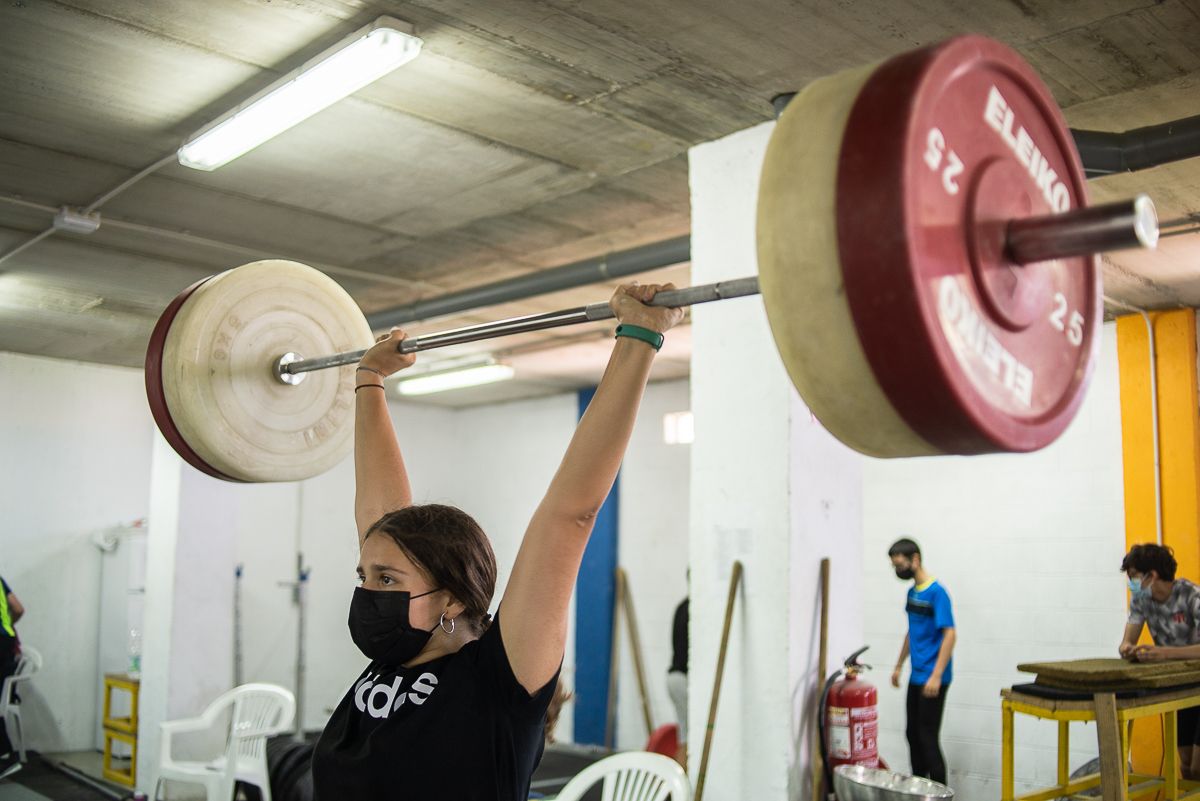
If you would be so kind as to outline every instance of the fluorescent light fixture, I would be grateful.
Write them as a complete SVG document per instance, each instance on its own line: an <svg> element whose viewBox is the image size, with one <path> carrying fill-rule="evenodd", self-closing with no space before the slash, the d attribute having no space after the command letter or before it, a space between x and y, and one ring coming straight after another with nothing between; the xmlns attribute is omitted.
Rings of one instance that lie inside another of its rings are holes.
<svg viewBox="0 0 1200 801"><path fill-rule="evenodd" d="M502 364L484 364L429 374L401 380L397 384L397 391L404 396L424 395L448 390L481 385L512 379L515 372L511 366Z"/></svg>
<svg viewBox="0 0 1200 801"><path fill-rule="evenodd" d="M692 411L683 411L665 414L663 420L664 440L665 444L688 444L694 442L694 419Z"/></svg>
<svg viewBox="0 0 1200 801"><path fill-rule="evenodd" d="M214 170L408 62L419 54L422 42L410 24L388 17L382 17L317 56L192 136L178 151L179 162L185 166L202 170Z"/></svg>

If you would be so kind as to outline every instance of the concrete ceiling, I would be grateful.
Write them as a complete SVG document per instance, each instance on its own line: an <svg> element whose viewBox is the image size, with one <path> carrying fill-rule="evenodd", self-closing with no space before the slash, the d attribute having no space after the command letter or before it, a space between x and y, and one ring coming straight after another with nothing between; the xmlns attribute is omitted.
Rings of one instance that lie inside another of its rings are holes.
<svg viewBox="0 0 1200 801"><path fill-rule="evenodd" d="M828 74L966 31L988 34L1014 45L1040 71L1075 127L1120 131L1200 113L1200 0L950 0L785 2L778 0L432 0L381 3L368 0L4 0L0 16L0 254L45 231L59 206L86 206L150 165L161 164L102 205L103 225L90 236L56 233L0 264L0 350L138 366L153 322L171 297L198 278L258 258L287 257L320 267L344 285L368 313L462 288L686 234L689 228L686 150L771 118L770 98ZM384 13L415 23L426 44L419 59L211 174L183 168L169 158L184 137L331 43ZM1200 304L1200 234L1167 239L1159 254L1115 254L1106 260L1107 293L1121 302L1153 308ZM572 329L475 346L525 360L518 388L462 395L454 403L557 390L595 380L594 330ZM1200 158L1091 182L1097 200L1150 191L1164 220L1200 216ZM597 301L608 289L595 286L411 327L416 332ZM660 361L660 379L687 374L687 352ZM686 284L685 266L661 275ZM537 352L563 344L554 358Z"/></svg>

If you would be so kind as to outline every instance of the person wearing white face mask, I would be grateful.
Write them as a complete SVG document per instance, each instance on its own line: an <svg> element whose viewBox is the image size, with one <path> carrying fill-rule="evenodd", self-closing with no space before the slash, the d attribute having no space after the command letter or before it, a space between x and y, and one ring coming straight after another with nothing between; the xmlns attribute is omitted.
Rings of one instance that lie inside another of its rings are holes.
<svg viewBox="0 0 1200 801"><path fill-rule="evenodd" d="M1176 577L1177 563L1170 548L1151 543L1135 545L1124 557L1120 570L1127 575L1131 596L1129 615L1119 653L1124 658L1140 662L1189 659L1200 659L1200 587L1188 580ZM1183 778L1193 780L1200 778L1200 706L1178 711L1177 741ZM1137 645L1144 626L1148 626L1155 645Z"/></svg>

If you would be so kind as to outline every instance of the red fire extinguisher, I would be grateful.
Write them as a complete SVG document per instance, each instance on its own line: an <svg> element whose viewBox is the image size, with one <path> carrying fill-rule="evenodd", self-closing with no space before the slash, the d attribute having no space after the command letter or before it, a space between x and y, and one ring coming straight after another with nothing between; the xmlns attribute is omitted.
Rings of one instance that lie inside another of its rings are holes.
<svg viewBox="0 0 1200 801"><path fill-rule="evenodd" d="M858 659L870 646L865 646L846 658L842 670L835 673L827 681L822 698L821 720L822 746L827 776L831 777L833 769L838 765L849 764L875 768L881 767L878 753L877 738L878 732L877 691L874 686L860 678L860 674L871 666L859 663Z"/></svg>

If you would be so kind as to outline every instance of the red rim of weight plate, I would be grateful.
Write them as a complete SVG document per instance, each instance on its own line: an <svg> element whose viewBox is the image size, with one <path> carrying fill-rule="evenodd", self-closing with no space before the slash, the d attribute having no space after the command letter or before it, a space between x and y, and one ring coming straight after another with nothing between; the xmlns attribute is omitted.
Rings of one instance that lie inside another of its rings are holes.
<svg viewBox="0 0 1200 801"><path fill-rule="evenodd" d="M165 340L179 311L191 295L212 277L210 276L190 286L173 299L161 315L152 332L147 349L145 364L145 381L148 402L154 419L164 437L182 459L200 471L212 477L231 482L246 483L241 479L225 474L205 462L190 446L176 427L170 413L162 385L162 357Z"/></svg>
<svg viewBox="0 0 1200 801"><path fill-rule="evenodd" d="M1010 269L1019 299L1006 322L995 311L996 286L983 287L980 275L1010 266L994 260L986 270L972 268L971 257L983 237L965 224L979 210L976 184L993 164L1017 161L1015 124L1002 136L985 122L985 106L993 95L980 85L1002 86L1015 116L1029 126L1035 147L1052 147L1045 162L1054 166L1075 208L1087 205L1083 169L1061 112L1034 72L1014 51L985 37L965 36L893 58L868 78L849 115L839 158L837 182L838 246L847 296L862 345L874 374L897 411L918 434L945 452L962 454L1034 450L1049 444L1067 427L1081 404L1094 364L1102 312L1097 260L1091 256ZM1024 217L1053 210L1026 166L1015 172L1005 164L991 175L985 207L1025 202ZM1045 297L1045 286L1059 287L1081 317L1079 343L1068 342L1065 328L1052 329L1047 317L1057 299ZM988 328L959 328L939 315L939 298L958 298L940 310L974 308ZM952 196L944 184L951 161L947 152L958 147L965 167L952 182L962 189ZM924 160L936 127L946 129L937 170ZM1030 313L1030 291L1018 292L1024 280L1038 281L1035 313ZM1002 251L1002 231L995 229L990 253ZM952 277L951 294L939 296L933 287L947 287L946 275ZM981 373L986 349L991 376ZM1023 392L1026 363L1030 389ZM990 350L994 340L1003 351Z"/></svg>

